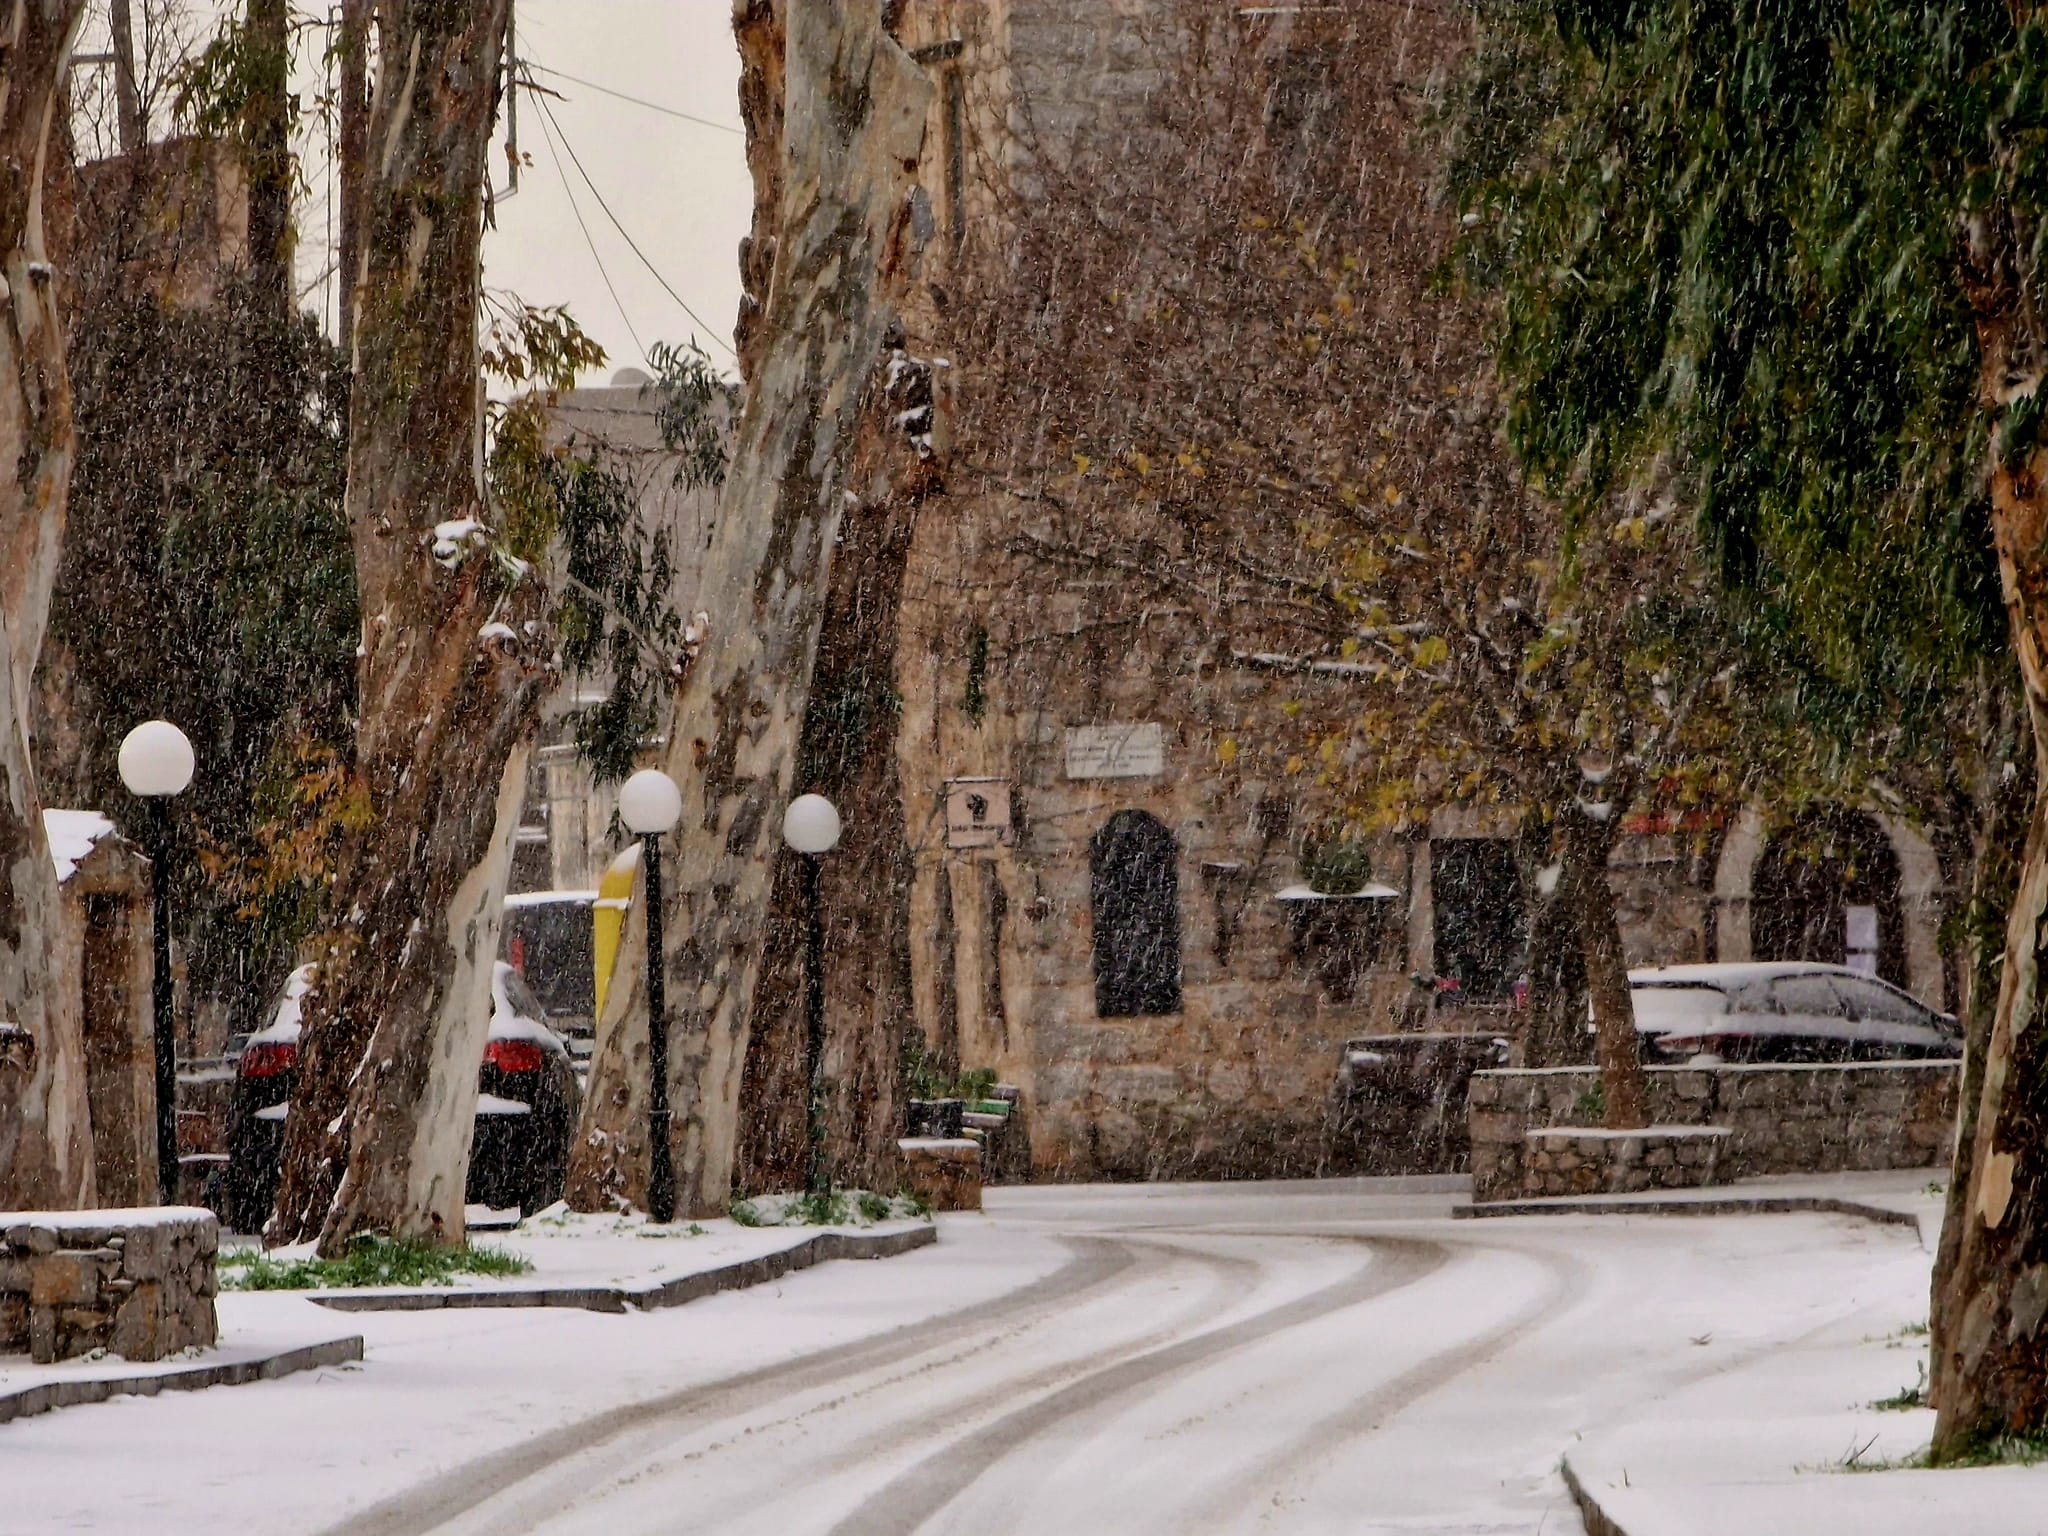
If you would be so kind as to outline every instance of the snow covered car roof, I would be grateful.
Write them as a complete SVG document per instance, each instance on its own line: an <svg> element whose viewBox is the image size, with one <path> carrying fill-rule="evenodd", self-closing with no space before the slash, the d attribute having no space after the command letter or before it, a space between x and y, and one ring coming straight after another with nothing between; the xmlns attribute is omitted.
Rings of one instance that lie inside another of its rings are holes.
<svg viewBox="0 0 2048 1536"><path fill-rule="evenodd" d="M1749 987L1761 982L1807 975L1845 976L1865 980L1875 979L1843 965L1806 961L1753 961L1749 962L1697 963L1633 969L1627 973L1631 987L1710 987L1725 991Z"/></svg>
<svg viewBox="0 0 2048 1536"><path fill-rule="evenodd" d="M492 990L493 1008L488 1040L527 1040L555 1054L566 1055L566 1046L545 1020L543 1012L511 965L502 961L494 963ZM250 1036L246 1045L298 1043L302 1032L303 1000L312 987L318 967L308 963L292 970L270 1024Z"/></svg>
<svg viewBox="0 0 2048 1536"><path fill-rule="evenodd" d="M1823 962L1771 961L1641 968L1628 973L1637 1031L1670 1043L1711 1036L1749 1036L1843 1042L1865 1046L1928 1049L1960 1044L1952 1020L1890 983L1850 967ZM1835 995L1837 1006L1782 1008L1770 990L1772 983L1803 978L1840 979L1857 985ZM1870 988L1887 995L1910 1014L1906 1019L1872 1014Z"/></svg>

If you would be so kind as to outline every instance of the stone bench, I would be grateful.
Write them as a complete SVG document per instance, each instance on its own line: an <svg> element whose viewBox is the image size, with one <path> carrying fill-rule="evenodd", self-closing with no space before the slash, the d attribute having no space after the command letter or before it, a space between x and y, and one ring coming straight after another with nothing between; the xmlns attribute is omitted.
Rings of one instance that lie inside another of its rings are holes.
<svg viewBox="0 0 2048 1536"><path fill-rule="evenodd" d="M177 1206L79 1211L0 1213L0 1355L26 1352L37 1363L49 1363L101 1350L135 1361L155 1360L217 1340L215 1264L220 1230L214 1213L203 1208Z"/></svg>
<svg viewBox="0 0 2048 1536"><path fill-rule="evenodd" d="M897 1142L905 1164L905 1184L934 1211L979 1211L982 1207L982 1148L980 1142L966 1138L906 1138Z"/></svg>
<svg viewBox="0 0 2048 1536"><path fill-rule="evenodd" d="M1526 1197L1564 1196L1697 1187L1719 1183L1722 1154L1732 1133L1727 1126L1663 1126L1632 1130L1564 1126L1528 1131L1524 1139L1521 1194Z"/></svg>

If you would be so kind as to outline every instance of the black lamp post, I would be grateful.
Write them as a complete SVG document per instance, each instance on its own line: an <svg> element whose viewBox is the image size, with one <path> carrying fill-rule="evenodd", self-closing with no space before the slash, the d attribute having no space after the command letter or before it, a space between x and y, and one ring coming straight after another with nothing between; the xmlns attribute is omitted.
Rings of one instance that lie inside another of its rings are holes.
<svg viewBox="0 0 2048 1536"><path fill-rule="evenodd" d="M135 727L122 742L116 766L127 789L151 804L149 838L153 872L153 967L152 990L159 1201L166 1205L176 1203L179 1163L176 1132L176 1060L170 930L171 852L170 799L190 786L195 762L191 743L177 725L158 719Z"/></svg>
<svg viewBox="0 0 2048 1536"><path fill-rule="evenodd" d="M805 980L807 1077L808 1082L806 1188L814 1197L829 1194L830 1180L826 1165L823 1114L824 1078L824 1040L823 925L819 880L821 856L838 844L842 825L836 808L822 795L808 793L792 801L785 814L783 829L785 843L802 858L802 886L806 911Z"/></svg>
<svg viewBox="0 0 2048 1536"><path fill-rule="evenodd" d="M627 829L642 838L647 931L646 983L649 1026L649 1167L647 1207L650 1220L663 1224L674 1220L676 1199L670 1131L668 1068L668 1033L665 1014L665 976L660 835L674 828L681 814L681 794L673 780L657 769L637 771L622 786L619 799L620 816Z"/></svg>

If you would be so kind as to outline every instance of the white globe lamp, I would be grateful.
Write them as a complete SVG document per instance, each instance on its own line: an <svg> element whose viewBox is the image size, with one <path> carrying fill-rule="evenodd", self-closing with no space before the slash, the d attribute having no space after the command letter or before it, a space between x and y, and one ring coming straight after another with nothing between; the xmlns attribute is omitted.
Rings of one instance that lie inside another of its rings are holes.
<svg viewBox="0 0 2048 1536"><path fill-rule="evenodd" d="M842 828L839 813L832 803L822 795L813 793L800 796L791 802L786 811L783 823L783 837L789 847L800 854L817 855L830 851L839 841Z"/></svg>
<svg viewBox="0 0 2048 1536"><path fill-rule="evenodd" d="M654 768L635 772L621 787L618 804L621 820L629 831L641 837L664 834L672 830L680 819L682 804L679 786L665 773Z"/></svg>
<svg viewBox="0 0 2048 1536"><path fill-rule="evenodd" d="M190 786L195 766L194 749L184 732L170 721L152 720L133 728L123 740L117 759L118 774L130 792L145 799L175 796Z"/></svg>

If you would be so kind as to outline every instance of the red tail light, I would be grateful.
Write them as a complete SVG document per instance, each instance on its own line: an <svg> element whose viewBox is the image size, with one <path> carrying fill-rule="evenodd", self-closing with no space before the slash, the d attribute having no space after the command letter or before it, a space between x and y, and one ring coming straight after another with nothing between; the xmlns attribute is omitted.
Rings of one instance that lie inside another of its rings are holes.
<svg viewBox="0 0 2048 1536"><path fill-rule="evenodd" d="M508 1073L537 1072L544 1068L545 1054L541 1047L529 1041L511 1039L488 1041L485 1053L485 1063Z"/></svg>
<svg viewBox="0 0 2048 1536"><path fill-rule="evenodd" d="M240 1059L239 1073L242 1077L257 1078L280 1075L294 1068L298 1051L296 1043L280 1042L263 1042L247 1045Z"/></svg>

